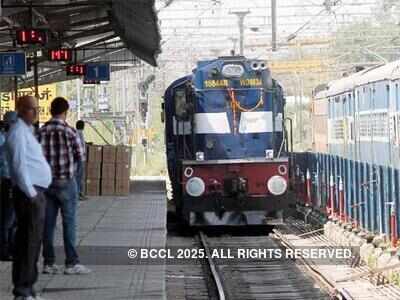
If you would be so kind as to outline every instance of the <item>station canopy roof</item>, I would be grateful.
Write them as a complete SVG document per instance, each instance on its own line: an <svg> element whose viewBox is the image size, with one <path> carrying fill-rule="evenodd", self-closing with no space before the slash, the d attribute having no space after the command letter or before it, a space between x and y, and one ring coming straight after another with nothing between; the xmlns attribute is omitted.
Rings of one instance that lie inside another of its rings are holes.
<svg viewBox="0 0 400 300"><path fill-rule="evenodd" d="M156 0L36 0L2 0L2 6L0 26L0 51L7 51L16 49L14 42L16 29L27 28L46 29L48 38L46 45L38 48L29 47L23 50L28 54L42 49L43 56L38 58L40 84L66 80L65 68L62 63L48 62L46 56L47 50L62 47L76 49L77 62L81 63L90 62L109 62L114 70L138 64L142 60L156 67L157 56L160 52L160 36L156 11L154 6ZM21 86L31 86L33 82L33 73L29 72L21 81ZM1 80L0 89L10 88L11 80Z"/></svg>

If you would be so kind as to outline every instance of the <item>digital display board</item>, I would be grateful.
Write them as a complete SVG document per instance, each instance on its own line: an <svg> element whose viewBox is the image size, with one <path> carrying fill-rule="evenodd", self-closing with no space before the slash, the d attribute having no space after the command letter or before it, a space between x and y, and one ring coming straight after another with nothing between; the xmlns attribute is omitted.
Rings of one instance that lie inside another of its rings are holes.
<svg viewBox="0 0 400 300"><path fill-rule="evenodd" d="M37 29L20 29L16 30L16 38L17 44L22 45L36 44L40 44L45 45L47 41L47 35L45 30Z"/></svg>
<svg viewBox="0 0 400 300"><path fill-rule="evenodd" d="M66 62L71 61L72 59L73 52L72 49L53 49L48 51L48 57L49 61Z"/></svg>
<svg viewBox="0 0 400 300"><path fill-rule="evenodd" d="M84 76L85 74L86 69L86 65L82 64L71 64L66 66L66 72L67 76Z"/></svg>

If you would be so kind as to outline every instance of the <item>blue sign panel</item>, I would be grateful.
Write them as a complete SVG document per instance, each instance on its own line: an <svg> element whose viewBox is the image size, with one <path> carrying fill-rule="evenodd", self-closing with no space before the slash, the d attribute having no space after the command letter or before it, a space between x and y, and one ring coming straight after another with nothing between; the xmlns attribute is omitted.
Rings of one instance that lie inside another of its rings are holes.
<svg viewBox="0 0 400 300"><path fill-rule="evenodd" d="M86 65L86 72L84 78L85 81L95 82L96 81L109 81L110 79L110 65L108 64L103 64L91 63Z"/></svg>
<svg viewBox="0 0 400 300"><path fill-rule="evenodd" d="M25 53L21 52L1 52L0 55L0 75L9 76L16 76L25 75L26 73L26 58Z"/></svg>

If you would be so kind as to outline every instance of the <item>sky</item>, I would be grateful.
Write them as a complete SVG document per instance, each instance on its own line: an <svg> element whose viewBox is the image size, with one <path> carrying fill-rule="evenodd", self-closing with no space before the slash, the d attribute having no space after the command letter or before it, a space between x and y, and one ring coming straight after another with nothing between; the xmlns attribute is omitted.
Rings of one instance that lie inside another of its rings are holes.
<svg viewBox="0 0 400 300"><path fill-rule="evenodd" d="M238 12L248 12L245 21L245 55L259 57L271 55L269 50L271 46L271 15L270 0L174 0L168 7L163 8L164 1L158 1L160 25L163 38L163 50L166 56L174 58L184 51L190 54L200 57L212 57L216 54L227 55L234 46L234 39L238 39L239 33L237 16L231 13ZM289 37L295 35L297 39L311 38L318 39L329 36L342 25L360 21L370 18L376 8L376 0L342 0L338 5L329 6L335 0L277 0L278 30L278 42L285 43ZM235 48L238 52L238 42ZM279 53L273 54L279 57Z"/></svg>
<svg viewBox="0 0 400 300"><path fill-rule="evenodd" d="M333 36L336 31L343 26L364 21L372 22L374 15L378 8L377 0L277 0L277 29L278 51L271 52L271 0L157 0L157 6L162 38L162 53L158 60L165 79L170 81L190 73L198 60L215 58L219 56L229 55L232 49L239 53L239 32L238 19L234 12L248 12L244 21L244 40L245 48L244 55L248 58L255 58L264 59L268 62L294 60L302 61L304 57L312 55L323 60ZM329 79L327 74L317 75L315 80L299 83L298 91L303 85L310 86L307 90ZM298 82L293 74L277 76L282 81L284 86L293 86L293 81ZM301 76L301 81L308 81ZM310 46L303 45L308 42Z"/></svg>

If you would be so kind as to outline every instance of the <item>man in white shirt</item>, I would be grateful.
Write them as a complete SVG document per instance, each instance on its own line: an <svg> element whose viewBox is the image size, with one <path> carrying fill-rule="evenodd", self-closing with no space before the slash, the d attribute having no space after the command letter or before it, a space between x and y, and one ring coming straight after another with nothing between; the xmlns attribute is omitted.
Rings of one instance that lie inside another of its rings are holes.
<svg viewBox="0 0 400 300"><path fill-rule="evenodd" d="M16 103L16 109L18 113L18 120L11 128L7 137L6 145L11 179L15 187L14 194L15 210L17 218L17 229L15 245L15 250L12 273L14 288L13 293L16 300L28 300L41 299L35 295L34 285L38 278L38 270L37 266L43 235L45 215L46 199L43 193L49 186L52 180L51 170L43 154L41 145L38 142L33 133L33 125L37 118L38 112L38 103L37 99L31 96L25 96L18 99Z"/></svg>

